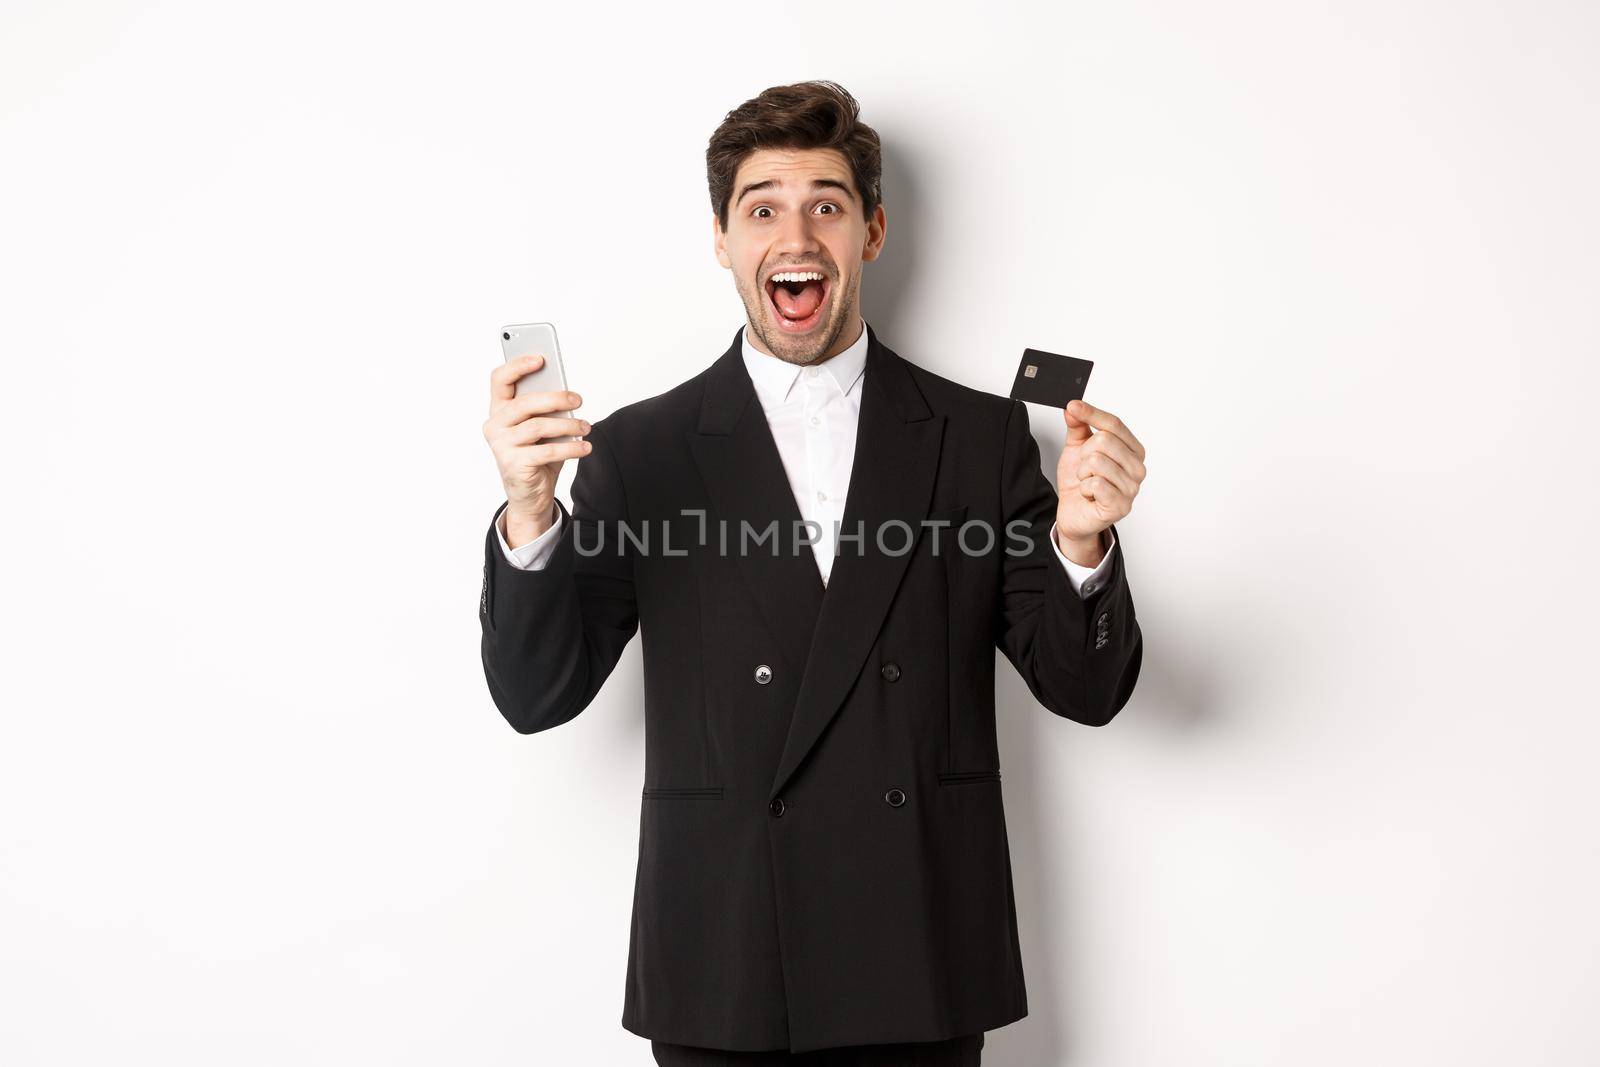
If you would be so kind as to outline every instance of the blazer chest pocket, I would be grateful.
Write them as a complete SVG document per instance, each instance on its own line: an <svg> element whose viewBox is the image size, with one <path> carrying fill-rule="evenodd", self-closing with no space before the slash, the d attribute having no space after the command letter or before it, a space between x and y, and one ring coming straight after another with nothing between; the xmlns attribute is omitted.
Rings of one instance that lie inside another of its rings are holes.
<svg viewBox="0 0 1600 1067"><path fill-rule="evenodd" d="M998 770L988 770L941 772L938 776L940 786L960 786L1000 782L1002 773Z"/></svg>
<svg viewBox="0 0 1600 1067"><path fill-rule="evenodd" d="M957 538L959 529L966 519L968 507L965 503L951 507L930 511L923 521L922 539L931 551L935 551L941 557L947 556L958 549Z"/></svg>
<svg viewBox="0 0 1600 1067"><path fill-rule="evenodd" d="M723 787L683 787L675 788L645 787L642 791L642 798L647 799L700 798L720 798L723 794Z"/></svg>

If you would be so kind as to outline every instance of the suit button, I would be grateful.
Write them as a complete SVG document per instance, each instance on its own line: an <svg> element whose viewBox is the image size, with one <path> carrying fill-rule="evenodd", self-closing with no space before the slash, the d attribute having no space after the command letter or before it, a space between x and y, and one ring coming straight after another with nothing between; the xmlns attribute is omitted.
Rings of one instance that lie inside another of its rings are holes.
<svg viewBox="0 0 1600 1067"><path fill-rule="evenodd" d="M906 797L905 793L899 788L892 788L885 793L884 798L888 804L895 807L899 807L905 803Z"/></svg>
<svg viewBox="0 0 1600 1067"><path fill-rule="evenodd" d="M772 671L769 665L761 664L755 669L754 676L755 680L758 684L765 685L771 681L772 677Z"/></svg>
<svg viewBox="0 0 1600 1067"><path fill-rule="evenodd" d="M1102 613L1097 620L1100 627L1104 628L1108 625L1109 613Z"/></svg>
<svg viewBox="0 0 1600 1067"><path fill-rule="evenodd" d="M895 662L889 662L884 664L881 670L881 674L884 679L890 682L896 681L901 675L901 670Z"/></svg>
<svg viewBox="0 0 1600 1067"><path fill-rule="evenodd" d="M773 798L769 804L769 812L774 817L781 817L785 809L785 803L782 798Z"/></svg>

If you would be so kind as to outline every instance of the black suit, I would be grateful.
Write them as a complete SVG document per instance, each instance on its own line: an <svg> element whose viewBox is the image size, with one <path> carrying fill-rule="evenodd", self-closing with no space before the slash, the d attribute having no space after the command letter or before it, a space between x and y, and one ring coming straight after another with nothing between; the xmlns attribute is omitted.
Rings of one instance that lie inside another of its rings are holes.
<svg viewBox="0 0 1600 1067"><path fill-rule="evenodd" d="M544 570L525 572L507 563L490 528L480 609L483 664L494 701L515 730L529 734L568 722L591 702L636 629L643 635L646 764L623 1026L641 1036L684 1045L753 1050L932 1041L994 1029L1027 1015L994 725L994 648L998 646L1045 707L1088 726L1107 723L1131 697L1143 647L1124 570L1120 529L1107 582L1084 599L1072 587L1048 540L1057 505L1022 403L962 386L899 358L870 329L855 459L841 527L847 537L863 522L864 539L843 542L825 588L809 546L795 543L800 514L741 356L740 335L714 364L681 385L596 421L572 486L573 511ZM977 520L995 532L991 550L975 526L962 552L949 525ZM759 536L779 519L778 538L738 551L741 520ZM1026 522L1026 553L1005 533L1011 520Z"/></svg>

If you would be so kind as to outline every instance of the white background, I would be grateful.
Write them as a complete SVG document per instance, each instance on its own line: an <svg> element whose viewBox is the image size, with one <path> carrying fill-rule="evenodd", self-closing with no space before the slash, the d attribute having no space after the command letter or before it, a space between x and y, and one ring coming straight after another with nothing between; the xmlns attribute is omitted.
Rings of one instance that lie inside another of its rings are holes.
<svg viewBox="0 0 1600 1067"><path fill-rule="evenodd" d="M5 466L4 729L0 750L0 1058L11 1064L647 1064L648 1044L620 1028L643 753L638 643L584 715L540 736L514 734L490 702L477 657L480 552L499 486L480 428L501 323L552 319L591 418L681 382L723 351L743 320L731 279L713 259L704 145L725 112L769 85L821 76L849 87L885 141L888 242L863 285L868 321L903 356L964 383L1003 394L1024 345L1095 359L1090 399L1124 417L1147 445L1151 471L1122 538L1146 648L1139 690L1113 726L1098 732L1049 715L1005 666L999 719L1031 1015L989 1036L985 1064L1026 1066L1580 1064L1600 1059L1600 864L1593 653L1600 160L1593 128L1599 19L1590 3L1253 2L869 7L299 4L67 5L10 2L0 23L0 428ZM1031 409L1049 461L1063 438L1055 411Z"/></svg>

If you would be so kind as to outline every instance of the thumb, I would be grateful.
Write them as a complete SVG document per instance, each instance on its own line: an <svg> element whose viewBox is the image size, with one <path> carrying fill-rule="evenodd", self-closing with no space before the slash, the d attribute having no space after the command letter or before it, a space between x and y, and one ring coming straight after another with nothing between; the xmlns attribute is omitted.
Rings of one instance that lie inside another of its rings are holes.
<svg viewBox="0 0 1600 1067"><path fill-rule="evenodd" d="M1089 423L1080 416L1088 414L1088 405L1080 400L1072 400L1063 411L1067 432L1066 445L1071 446L1078 445L1088 440L1092 432Z"/></svg>

